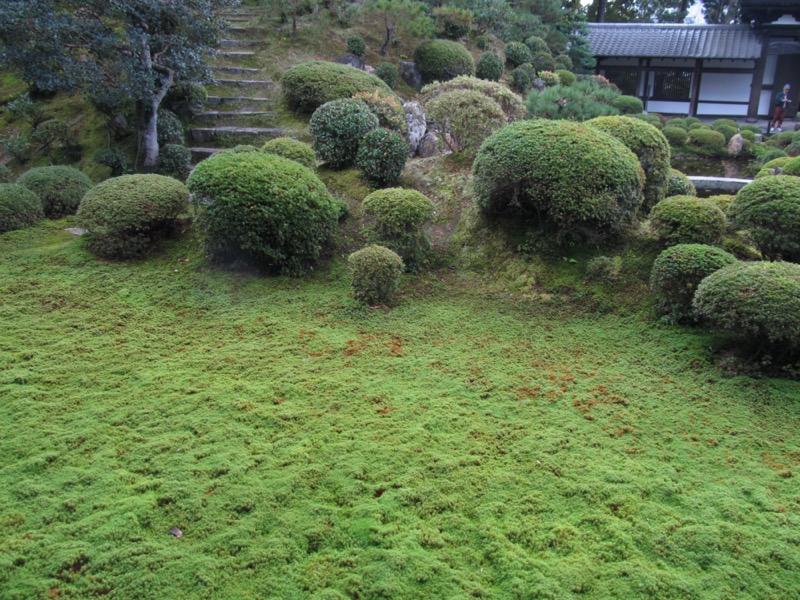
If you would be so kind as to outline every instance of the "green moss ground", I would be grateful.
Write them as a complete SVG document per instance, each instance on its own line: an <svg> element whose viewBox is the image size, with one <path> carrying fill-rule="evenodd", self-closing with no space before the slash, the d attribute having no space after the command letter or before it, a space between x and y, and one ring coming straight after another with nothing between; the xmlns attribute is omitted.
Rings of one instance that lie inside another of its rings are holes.
<svg viewBox="0 0 800 600"><path fill-rule="evenodd" d="M791 598L800 596L800 387L798 382L721 377L711 358L715 338L698 331L660 326L643 317L586 312L569 303L536 303L521 295L492 294L450 269L410 279L395 310L367 309L350 300L346 273L339 258L306 279L265 278L209 268L192 236L172 242L146 262L110 264L96 260L68 233L66 220L0 236L0 598L108 598ZM185 532L180 540L167 533L173 525Z"/></svg>

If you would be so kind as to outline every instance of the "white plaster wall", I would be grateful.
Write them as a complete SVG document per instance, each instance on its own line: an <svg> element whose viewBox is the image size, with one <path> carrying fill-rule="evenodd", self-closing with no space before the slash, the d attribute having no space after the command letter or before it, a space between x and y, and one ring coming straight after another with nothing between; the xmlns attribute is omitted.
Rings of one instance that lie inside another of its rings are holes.
<svg viewBox="0 0 800 600"><path fill-rule="evenodd" d="M762 85L770 85L774 84L775 76L777 67L778 55L768 55L765 66L764 77L762 81Z"/></svg>
<svg viewBox="0 0 800 600"><path fill-rule="evenodd" d="M688 114L690 106L689 102L654 101L653 101L654 100L649 100L645 108L649 112L653 112L671 114Z"/></svg>
<svg viewBox="0 0 800 600"><path fill-rule="evenodd" d="M752 79L752 74L737 74L705 73L702 75L698 101L736 101L749 102L749 98Z"/></svg>
<svg viewBox="0 0 800 600"><path fill-rule="evenodd" d="M747 115L748 104L737 105L725 104L703 103L698 103L697 115L699 116L703 115L738 116L746 117Z"/></svg>
<svg viewBox="0 0 800 600"><path fill-rule="evenodd" d="M772 97L773 95L771 91L762 91L761 94L758 109L758 115L771 115L772 111Z"/></svg>

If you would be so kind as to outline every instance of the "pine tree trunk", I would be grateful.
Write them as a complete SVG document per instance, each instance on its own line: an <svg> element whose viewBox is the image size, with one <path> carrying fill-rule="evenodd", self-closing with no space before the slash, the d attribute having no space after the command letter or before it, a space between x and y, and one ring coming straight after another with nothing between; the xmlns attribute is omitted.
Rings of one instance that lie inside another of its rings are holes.
<svg viewBox="0 0 800 600"><path fill-rule="evenodd" d="M143 168L147 171L152 171L156 168L159 152L159 148L157 130L157 120L158 104L154 100L150 107L150 113L147 117L143 132L143 139L144 153Z"/></svg>

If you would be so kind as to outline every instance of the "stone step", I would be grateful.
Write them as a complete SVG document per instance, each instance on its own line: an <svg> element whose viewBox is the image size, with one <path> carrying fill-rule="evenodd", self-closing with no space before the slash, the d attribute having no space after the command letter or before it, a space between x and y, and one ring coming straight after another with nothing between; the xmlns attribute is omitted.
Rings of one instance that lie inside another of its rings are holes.
<svg viewBox="0 0 800 600"><path fill-rule="evenodd" d="M192 161L198 162L203 160L209 157L214 154L224 151L224 149L205 147L193 147L189 148L192 154Z"/></svg>
<svg viewBox="0 0 800 600"><path fill-rule="evenodd" d="M258 97L230 96L209 96L207 99L206 104L215 105L229 103L271 103L276 100L272 98Z"/></svg>
<svg viewBox="0 0 800 600"><path fill-rule="evenodd" d="M231 26L227 28L227 32L235 34L252 35L258 36L261 35L265 35L267 30L266 28L257 26Z"/></svg>
<svg viewBox="0 0 800 600"><path fill-rule="evenodd" d="M248 58L253 56L257 53L250 51L227 51L217 50L215 55L219 57L236 58Z"/></svg>
<svg viewBox="0 0 800 600"><path fill-rule="evenodd" d="M216 66L211 68L213 71L224 74L243 75L260 73L261 69L253 68L248 68L233 66Z"/></svg>
<svg viewBox="0 0 800 600"><path fill-rule="evenodd" d="M226 86L253 87L267 88L272 87L276 84L272 81L264 80L232 79L222 79L218 78L215 82L217 85Z"/></svg>
<svg viewBox="0 0 800 600"><path fill-rule="evenodd" d="M241 40L223 39L219 41L219 45L224 48L243 47L264 47L267 45L266 41L256 40Z"/></svg>
<svg viewBox="0 0 800 600"><path fill-rule="evenodd" d="M248 14L262 14L263 9L256 7L239 7L226 10L220 11L220 15L225 16L236 16Z"/></svg>
<svg viewBox="0 0 800 600"><path fill-rule="evenodd" d="M193 117L203 119L211 119L240 118L238 117L246 118L260 116L275 116L275 111L256 111L242 110L240 111L208 111L195 114Z"/></svg>
<svg viewBox="0 0 800 600"><path fill-rule="evenodd" d="M275 136L283 134L283 130L279 128L254 128L231 126L219 126L221 127L199 128L190 129L190 135L192 140L199 143L206 142L214 139L221 135L238 136Z"/></svg>

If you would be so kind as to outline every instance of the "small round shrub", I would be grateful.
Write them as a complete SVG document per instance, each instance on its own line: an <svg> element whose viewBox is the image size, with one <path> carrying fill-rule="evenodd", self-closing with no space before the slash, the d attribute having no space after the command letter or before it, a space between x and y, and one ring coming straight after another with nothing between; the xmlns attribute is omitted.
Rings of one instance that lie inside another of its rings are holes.
<svg viewBox="0 0 800 600"><path fill-rule="evenodd" d="M664 127L661 119L659 115L655 113L649 113L647 114L633 114L628 116L644 121L657 128L658 129L663 131Z"/></svg>
<svg viewBox="0 0 800 600"><path fill-rule="evenodd" d="M755 179L758 179L769 176L782 174L784 165L793 158L788 156L784 156L782 157L775 158L765 163L755 176Z"/></svg>
<svg viewBox="0 0 800 600"><path fill-rule="evenodd" d="M686 129L668 124L663 130L663 134L668 141L671 147L679 148L685 145L688 141L688 133Z"/></svg>
<svg viewBox="0 0 800 600"><path fill-rule="evenodd" d="M793 157L800 156L800 141L794 141L787 146L786 145L784 149L788 156Z"/></svg>
<svg viewBox="0 0 800 600"><path fill-rule="evenodd" d="M733 195L715 195L705 198L710 202L715 203L727 216L729 208L733 201L734 197Z"/></svg>
<svg viewBox="0 0 800 600"><path fill-rule="evenodd" d="M114 148L105 148L97 151L94 156L93 160L98 164L108 166L111 170L111 175L114 177L122 175L129 169L128 159L125 153L118 149Z"/></svg>
<svg viewBox="0 0 800 600"><path fill-rule="evenodd" d="M542 38L538 36L531 36L526 39L524 43L527 46L533 56L534 55L540 53L552 54L546 41Z"/></svg>
<svg viewBox="0 0 800 600"><path fill-rule="evenodd" d="M725 143L728 143L732 137L738 133L738 128L731 127L727 125L722 124L715 127L714 126L714 130L722 133L725 139Z"/></svg>
<svg viewBox="0 0 800 600"><path fill-rule="evenodd" d="M753 133L757 135L763 134L763 130L759 126L755 125L744 125L740 127L740 131L745 132L743 131L748 131Z"/></svg>
<svg viewBox="0 0 800 600"><path fill-rule="evenodd" d="M562 70L573 71L574 66L571 58L568 55L562 54L555 57L555 65L557 69Z"/></svg>
<svg viewBox="0 0 800 600"><path fill-rule="evenodd" d="M398 253L403 259L408 269L413 271L419 268L430 250L431 244L423 229L424 225L429 222L433 215L434 207L430 199L414 189L390 188L371 193L363 201L363 211L370 221L368 228L368 235L371 240L387 247Z"/></svg>
<svg viewBox="0 0 800 600"><path fill-rule="evenodd" d="M530 61L525 62L531 62L537 72L546 71L554 72L556 69L556 64L551 54L549 53L540 52L533 55Z"/></svg>
<svg viewBox="0 0 800 600"><path fill-rule="evenodd" d="M470 10L463 9L450 5L436 7L433 11L437 33L440 37L452 40L457 40L465 36L469 31L472 24L473 14Z"/></svg>
<svg viewBox="0 0 800 600"><path fill-rule="evenodd" d="M683 173L675 169L670 169L667 184L667 197L678 196L696 196L696 188L690 179Z"/></svg>
<svg viewBox="0 0 800 600"><path fill-rule="evenodd" d="M722 133L712 130L700 128L689 131L689 144L694 150L698 154L713 156L722 156L726 154L727 150L725 137Z"/></svg>
<svg viewBox="0 0 800 600"><path fill-rule="evenodd" d="M214 260L244 259L273 271L293 276L302 273L317 260L334 233L341 211L340 206L328 192L325 186L311 170L294 161L272 154L256 152L240 154L218 153L199 163L187 180L197 212L199 226L205 235L206 248Z"/></svg>
<svg viewBox="0 0 800 600"><path fill-rule="evenodd" d="M727 127L735 129L738 133L739 128L738 123L731 119L723 118L714 120L711 124L712 129L716 129L719 127Z"/></svg>
<svg viewBox="0 0 800 600"><path fill-rule="evenodd" d="M687 126L691 127L693 125L701 125L702 123L699 118L693 117L687 117L684 119L686 122Z"/></svg>
<svg viewBox="0 0 800 600"><path fill-rule="evenodd" d="M184 146L176 144L168 144L160 149L158 157L158 163L157 170L163 175L174 176L180 178L186 177L189 173L192 155L190 149Z"/></svg>
<svg viewBox="0 0 800 600"><path fill-rule="evenodd" d="M390 185L395 183L399 177L405 165L409 151L408 145L403 137L397 133L383 128L379 128L370 132L365 136L358 149L356 160L357 166L362 169L369 180L379 185Z"/></svg>
<svg viewBox="0 0 800 600"><path fill-rule="evenodd" d="M48 166L30 169L17 179L17 183L29 189L41 199L46 218L55 219L75 213L83 197L92 187L92 182L85 174L75 168L64 166Z"/></svg>
<svg viewBox="0 0 800 600"><path fill-rule="evenodd" d="M781 132L783 133L772 134L769 138L765 143L770 146L780 148L784 148L793 142L793 132Z"/></svg>
<svg viewBox="0 0 800 600"><path fill-rule="evenodd" d="M496 101L476 90L454 90L436 96L425 104L429 128L440 133L451 151L473 153L487 136L505 124L507 120L500 106Z"/></svg>
<svg viewBox="0 0 800 600"><path fill-rule="evenodd" d="M560 79L557 74L551 71L537 71L537 77L543 82L546 87L554 87L560 85Z"/></svg>
<svg viewBox="0 0 800 600"><path fill-rule="evenodd" d="M618 139L636 155L645 175L644 200L641 210L645 213L666 197L667 186L670 169L670 151L669 144L663 133L651 125L641 120L623 116L601 117L587 121L586 125L596 128Z"/></svg>
<svg viewBox="0 0 800 600"><path fill-rule="evenodd" d="M193 82L183 81L174 85L169 89L164 102L171 108L176 108L182 105L197 105L205 103L208 98L208 92L204 86Z"/></svg>
<svg viewBox="0 0 800 600"><path fill-rule="evenodd" d="M347 48L347 52L355 55L359 57L363 57L366 52L366 44L364 40L359 36L355 35L347 38L346 42Z"/></svg>
<svg viewBox="0 0 800 600"><path fill-rule="evenodd" d="M532 87L536 74L534 67L529 63L525 63L514 69L511 74L512 82L512 86L519 94L526 95Z"/></svg>
<svg viewBox="0 0 800 600"><path fill-rule="evenodd" d="M479 59L476 68L476 77L486 80L493 81L499 80L504 71L504 65L502 60L498 55L493 52L486 52Z"/></svg>
<svg viewBox="0 0 800 600"><path fill-rule="evenodd" d="M800 176L800 157L790 157L790 159L784 164L782 174L792 176Z"/></svg>
<svg viewBox="0 0 800 600"><path fill-rule="evenodd" d="M332 168L343 168L353 163L360 143L367 133L378 127L378 119L363 101L352 99L339 99L324 104L313 113L309 126L312 137L312 145L319 159L325 162Z"/></svg>
<svg viewBox="0 0 800 600"><path fill-rule="evenodd" d="M28 189L18 184L6 183L0 183L0 233L27 228L31 226L44 217L44 213L42 203L38 196Z"/></svg>
<svg viewBox="0 0 800 600"><path fill-rule="evenodd" d="M287 159L292 160L312 170L316 170L316 158L314 150L311 145L288 137L282 137L273 139L265 143L260 151L280 156Z"/></svg>
<svg viewBox="0 0 800 600"><path fill-rule="evenodd" d="M571 72L567 70L557 70L556 73L558 77L560 85L568 87L574 84L576 80L576 76Z"/></svg>
<svg viewBox="0 0 800 600"><path fill-rule="evenodd" d="M564 234L604 236L615 232L624 224L633 219L642 202L643 173L635 155L618 140L602 131L573 122L532 119L510 124L497 131L481 145L473 165L475 200L486 215L511 214L556 230L557 241L564 241Z"/></svg>
<svg viewBox="0 0 800 600"><path fill-rule="evenodd" d="M377 77L350 66L329 62L312 61L295 65L290 68L282 75L281 82L284 97L290 109L302 113L311 113L324 103L334 100L351 97L358 92L372 92L377 91L383 95L392 95L392 91L384 81Z"/></svg>
<svg viewBox="0 0 800 600"><path fill-rule="evenodd" d="M261 150L253 145L241 144L229 149L224 150L224 152L237 154L253 152L260 152Z"/></svg>
<svg viewBox="0 0 800 600"><path fill-rule="evenodd" d="M177 115L170 111L162 109L158 111L157 122L157 137L159 146L162 147L168 144L172 144L185 145L185 137L183 127Z"/></svg>
<svg viewBox="0 0 800 600"><path fill-rule="evenodd" d="M457 90L470 90L479 92L495 101L500 107L508 121L518 120L525 117L526 112L525 107L519 97L502 84L471 77L462 76L446 82L431 84L421 89L420 96L421 102L426 105L437 96Z"/></svg>
<svg viewBox="0 0 800 600"><path fill-rule="evenodd" d="M391 250L382 246L372 245L353 253L348 258L348 264L351 273L355 299L370 305L390 303L394 294L399 287L400 279L405 268L402 258Z"/></svg>
<svg viewBox="0 0 800 600"><path fill-rule="evenodd" d="M749 231L758 250L767 258L794 261L800 260L800 178L782 175L755 180L738 191L728 211L735 227Z"/></svg>
<svg viewBox="0 0 800 600"><path fill-rule="evenodd" d="M764 165L769 162L777 158L780 158L788 156L784 150L776 148L767 150L762 156L761 160Z"/></svg>
<svg viewBox="0 0 800 600"><path fill-rule="evenodd" d="M32 143L41 145L47 150L59 146L63 146L69 143L71 138L68 125L61 119L56 118L46 120L41 123L31 132L30 139Z"/></svg>
<svg viewBox="0 0 800 600"><path fill-rule="evenodd" d="M0 163L0 183L11 183L12 179L12 175L10 169L5 165Z"/></svg>
<svg viewBox="0 0 800 600"><path fill-rule="evenodd" d="M644 108L641 100L633 96L621 95L612 102L612 106L618 109L622 115L638 114L642 113Z"/></svg>
<svg viewBox="0 0 800 600"><path fill-rule="evenodd" d="M150 174L146 175L126 175L106 180L87 192L80 205L77 215L80 226L86 229L86 245L90 251L101 257L126 259L142 256L149 252L156 242L174 227L175 219L188 209L189 192L185 185L176 179L159 175Z"/></svg>
<svg viewBox="0 0 800 600"><path fill-rule="evenodd" d="M670 118L667 122L665 126L682 128L687 134L689 129L689 125L685 118L675 118Z"/></svg>
<svg viewBox="0 0 800 600"><path fill-rule="evenodd" d="M386 85L393 90L398 84L400 80L400 75L398 66L392 63L384 62L376 66L375 75L387 84Z"/></svg>
<svg viewBox="0 0 800 600"><path fill-rule="evenodd" d="M691 131L697 129L709 129L711 128L701 123L689 123L688 126L688 130Z"/></svg>
<svg viewBox="0 0 800 600"><path fill-rule="evenodd" d="M693 303L694 312L714 329L745 336L757 344L772 344L779 343L797 347L800 342L800 265L783 262L746 262L732 265L719 270L704 279L698 286Z"/></svg>
<svg viewBox="0 0 800 600"><path fill-rule="evenodd" d="M651 226L661 242L668 246L679 244L708 244L712 245L718 243L727 228L727 220L724 213L716 204L705 199L689 196L672 196L655 205L651 212Z"/></svg>
<svg viewBox="0 0 800 600"><path fill-rule="evenodd" d="M692 301L697 287L704 278L722 268L737 263L737 259L731 254L713 246L698 244L679 244L666 249L658 256L653 265L650 282L657 299L657 307L660 312L676 322L693 319Z"/></svg>
<svg viewBox="0 0 800 600"><path fill-rule="evenodd" d="M506 61L511 65L515 67L524 64L532 62L533 56L530 50L525 44L518 42L509 42L505 48L505 53Z"/></svg>
<svg viewBox="0 0 800 600"><path fill-rule="evenodd" d="M749 130L744 130L744 129L740 131L741 136L746 140L752 143L756 141L756 134Z"/></svg>
<svg viewBox="0 0 800 600"><path fill-rule="evenodd" d="M477 48L484 51L489 47L489 40L488 35L483 34L476 36L474 41Z"/></svg>
<svg viewBox="0 0 800 600"><path fill-rule="evenodd" d="M405 112L399 100L393 96L381 96L376 92L362 92L353 96L354 99L360 100L366 104L369 109L378 119L379 126L399 133L402 135L406 135L408 126L405 116Z"/></svg>
<svg viewBox="0 0 800 600"><path fill-rule="evenodd" d="M430 83L434 81L446 81L462 75L474 75L474 61L471 54L462 44L453 41L436 39L425 41L417 46L413 54L414 61L425 83Z"/></svg>

